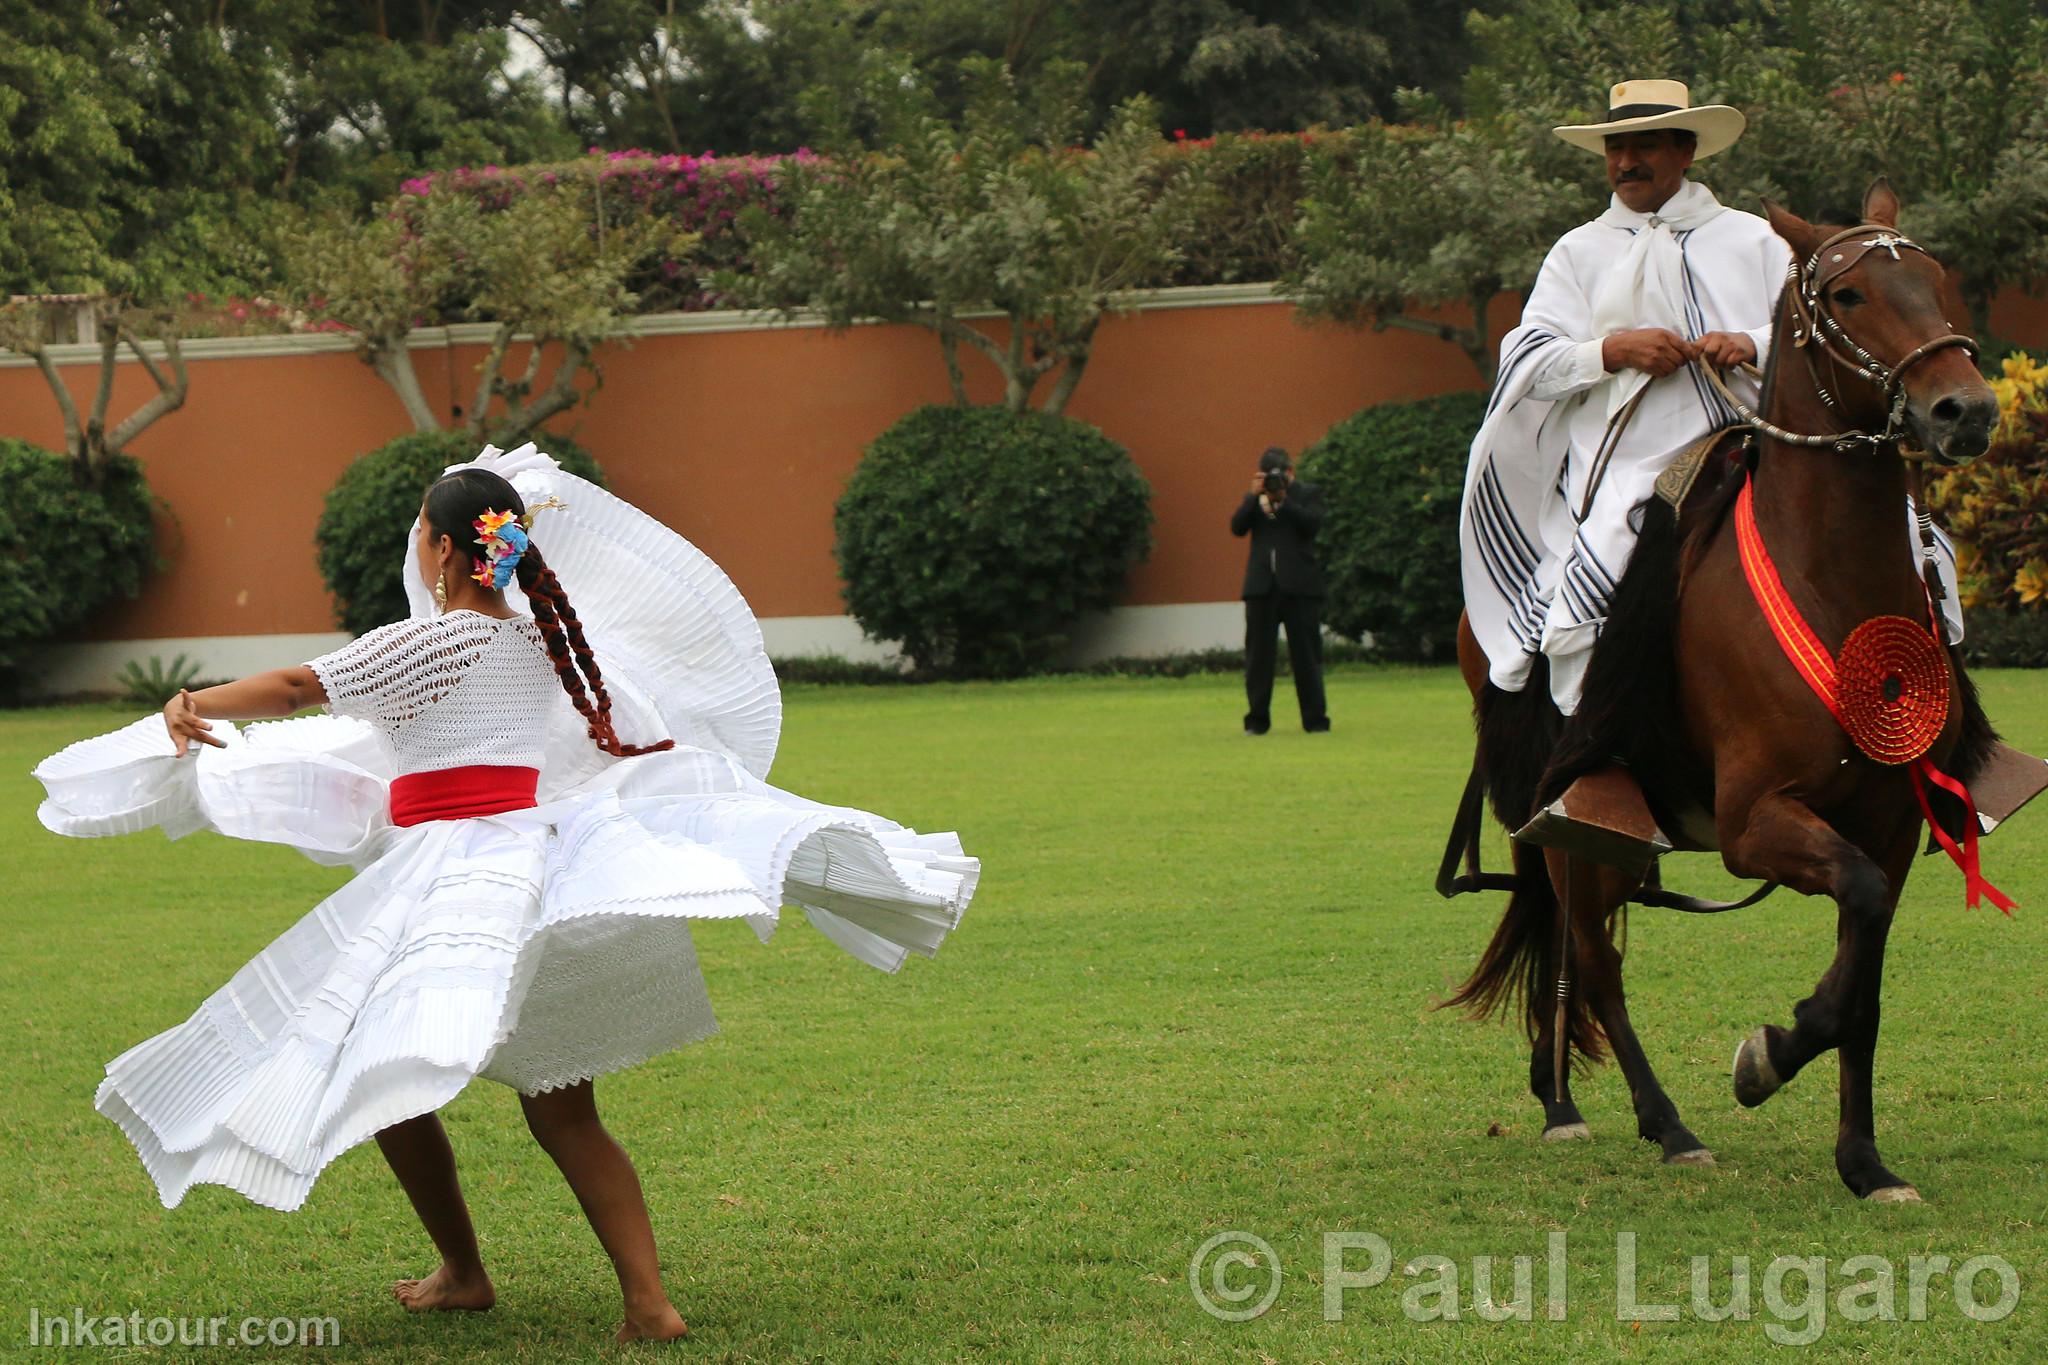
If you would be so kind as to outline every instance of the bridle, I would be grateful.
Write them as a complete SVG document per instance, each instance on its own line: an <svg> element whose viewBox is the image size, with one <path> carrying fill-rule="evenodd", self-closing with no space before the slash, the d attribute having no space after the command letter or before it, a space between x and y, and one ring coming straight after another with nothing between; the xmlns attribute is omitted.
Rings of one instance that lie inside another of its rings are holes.
<svg viewBox="0 0 2048 1365"><path fill-rule="evenodd" d="M1787 290L1793 321L1790 343L1804 355L1816 392L1829 411L1839 414L1843 406L1822 375L1823 359L1831 371L1845 370L1878 390L1888 414L1883 430L1874 433L1855 428L1824 434L1798 434L1776 426L1735 398L1712 366L1699 366L1745 424L1778 442L1812 448L1828 447L1846 453L1860 446L1873 450L1898 443L1905 427L1906 396L1904 378L1913 365L1940 351L1960 346L1974 359L1979 353L1975 340L1953 331L1921 343L1889 367L1851 337L1830 308L1824 288L1874 251L1887 251L1898 261L1902 249L1928 254L1925 249L1883 224L1866 223L1842 230L1822 241L1803 263L1795 258L1787 272Z"/></svg>

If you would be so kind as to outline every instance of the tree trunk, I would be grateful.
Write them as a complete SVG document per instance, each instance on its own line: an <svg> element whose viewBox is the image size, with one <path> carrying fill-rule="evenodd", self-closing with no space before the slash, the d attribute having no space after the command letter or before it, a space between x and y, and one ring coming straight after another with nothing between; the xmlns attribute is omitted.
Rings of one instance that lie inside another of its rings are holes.
<svg viewBox="0 0 2048 1365"><path fill-rule="evenodd" d="M471 407L463 427L472 435L479 435L483 430L492 396L501 391L500 378L504 358L513 336L513 325L502 321L496 329L485 357L480 365ZM540 349L537 342L535 348L536 358ZM508 398L508 407L516 400Z"/></svg>
<svg viewBox="0 0 2048 1365"><path fill-rule="evenodd" d="M596 367L590 363L593 345L585 340L565 343L564 353L547 389L517 408L506 411L492 438L493 443L514 444L527 438L547 420L577 403L580 397L575 383L586 366L595 372ZM536 349L543 344L543 339L535 338Z"/></svg>
<svg viewBox="0 0 2048 1365"><path fill-rule="evenodd" d="M417 431L442 430L442 422L424 394L404 338L393 343L375 344L364 358L395 393Z"/></svg>
<svg viewBox="0 0 2048 1365"><path fill-rule="evenodd" d="M1403 313L1383 313L1375 320L1374 331L1390 328L1420 332L1459 347L1474 365L1481 377L1490 386L1493 380L1494 364L1483 339L1475 328L1463 328L1425 318L1414 317Z"/></svg>
<svg viewBox="0 0 2048 1365"><path fill-rule="evenodd" d="M130 330L121 326L117 331L158 388L158 393L123 421L105 438L94 476L96 480L102 476L106 462L120 453L148 427L157 420L182 406L189 391L189 381L177 335L162 338L171 377L166 377Z"/></svg>
<svg viewBox="0 0 2048 1365"><path fill-rule="evenodd" d="M1024 357L1027 329L1023 319L1012 312L1010 316L1010 337L1003 369L1005 380L1005 409L1013 413L1020 413L1028 409L1035 377L1027 375Z"/></svg>
<svg viewBox="0 0 2048 1365"><path fill-rule="evenodd" d="M937 332L941 347L949 384L955 405L963 408L970 405L958 351L958 338L950 315L941 314Z"/></svg>
<svg viewBox="0 0 2048 1365"><path fill-rule="evenodd" d="M90 465L86 454L84 429L76 406L60 373L42 345L38 343L31 353L57 404L62 424L66 454L74 463L77 475L82 479L90 479Z"/></svg>
<svg viewBox="0 0 2048 1365"><path fill-rule="evenodd" d="M1495 381L1498 363L1497 354L1491 341L1489 311L1491 300L1499 291L1495 288L1489 287L1482 290L1474 290L1467 303L1474 318L1466 351L1490 391Z"/></svg>
<svg viewBox="0 0 2048 1365"><path fill-rule="evenodd" d="M1988 349L1996 342L1991 330L1990 315L1992 291L1974 280L1966 279L1962 285L1962 292L1971 320L1972 335L1981 347Z"/></svg>
<svg viewBox="0 0 2048 1365"><path fill-rule="evenodd" d="M1071 341L1066 348L1066 367L1059 377L1042 410L1050 415L1063 415L1066 407L1083 376L1092 356L1092 341L1100 322L1100 315L1087 323L1079 336Z"/></svg>

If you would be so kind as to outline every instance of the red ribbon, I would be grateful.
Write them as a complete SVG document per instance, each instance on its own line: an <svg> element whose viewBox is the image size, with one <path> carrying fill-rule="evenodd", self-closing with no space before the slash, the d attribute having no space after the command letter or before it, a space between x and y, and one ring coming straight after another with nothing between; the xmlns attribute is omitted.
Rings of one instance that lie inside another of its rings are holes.
<svg viewBox="0 0 2048 1365"><path fill-rule="evenodd" d="M395 825L405 827L428 821L477 817L530 808L536 804L538 768L500 765L472 765L400 776L391 782L389 794L391 818Z"/></svg>
<svg viewBox="0 0 2048 1365"><path fill-rule="evenodd" d="M1737 544L1746 580L1780 647L1799 674L1853 739L1858 730L1849 724L1840 701L1840 680L1837 662L1799 612L1768 553L1755 520L1752 480L1746 476L1736 503ZM1966 879L1966 906L1973 908L1986 896L2010 917L2016 903L1982 876L1978 849L1979 823L1973 798L1962 782L1940 771L1923 752L1911 759L1909 771L1921 811L1940 848L1953 860ZM1960 800L1965 809L1964 838L1960 847L1935 817L1925 788L1930 781ZM1897 764L1899 759L1873 754L1880 761Z"/></svg>

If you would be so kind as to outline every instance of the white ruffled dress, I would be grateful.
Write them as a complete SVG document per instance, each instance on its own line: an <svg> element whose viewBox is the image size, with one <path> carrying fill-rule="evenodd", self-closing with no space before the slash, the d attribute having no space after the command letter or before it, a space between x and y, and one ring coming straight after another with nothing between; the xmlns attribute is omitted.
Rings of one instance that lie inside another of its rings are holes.
<svg viewBox="0 0 2048 1365"><path fill-rule="evenodd" d="M94 1102L133 1141L167 1208L197 1183L221 1184L281 1211L298 1208L329 1161L386 1126L442 1107L479 1075L532 1095L632 1065L717 1030L687 928L690 919L745 918L764 940L787 903L860 961L893 972L911 952L930 956L966 909L980 870L953 833L922 835L871 813L810 802L766 783L780 727L780 694L755 620L727 576L685 540L617 498L564 472L530 445L475 461L510 478L529 505L552 494L567 505L541 513L534 537L567 590L603 673L619 735L631 744L672 736L676 749L618 761L596 749L552 670L531 620L436 613L407 553L405 579L415 615L310 663L328 688L332 714L213 730L227 744L178 759L160 715L70 747L39 764L43 825L60 834L94 838L158 827L173 839L200 829L286 845L359 873L246 964L185 1022L110 1061ZM538 806L504 814L393 825L388 786L400 775L479 763L538 767Z"/></svg>

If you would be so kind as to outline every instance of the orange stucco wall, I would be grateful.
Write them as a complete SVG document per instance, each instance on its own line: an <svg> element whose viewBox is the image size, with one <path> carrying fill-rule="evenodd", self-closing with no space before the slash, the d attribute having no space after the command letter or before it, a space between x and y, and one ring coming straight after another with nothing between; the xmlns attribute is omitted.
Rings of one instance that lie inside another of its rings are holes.
<svg viewBox="0 0 2048 1365"><path fill-rule="evenodd" d="M832 552L832 507L864 444L913 407L948 397L936 344L917 328L869 327L842 334L794 328L645 337L603 352L603 388L553 424L595 452L619 493L681 531L725 567L761 617L832 615L842 610ZM1305 327L1282 302L1154 309L1108 321L1071 411L1129 447L1155 489L1156 548L1130 587L1135 604L1213 601L1235 597L1243 557L1223 526L1258 451L1273 443L1297 450L1360 406L1475 386L1478 376L1457 348L1412 332ZM353 457L408 429L397 400L365 365L343 353L193 360L187 405L145 433L133 448L171 512L160 539L168 566L136 601L111 608L91 633L103 639L279 634L333 630L331 605L315 569L312 535L325 493ZM0 368L0 432L55 446L62 436L55 408L37 370ZM413 352L426 393L438 401L463 402L482 348L461 346ZM2037 344L2048 340L2048 299L2004 299L1995 320L2001 334ZM153 391L139 365L120 366L112 412L125 415ZM992 369L965 356L977 399L999 395ZM79 403L89 402L95 366L65 368ZM1493 308L1497 330L1513 316L1503 300Z"/></svg>

